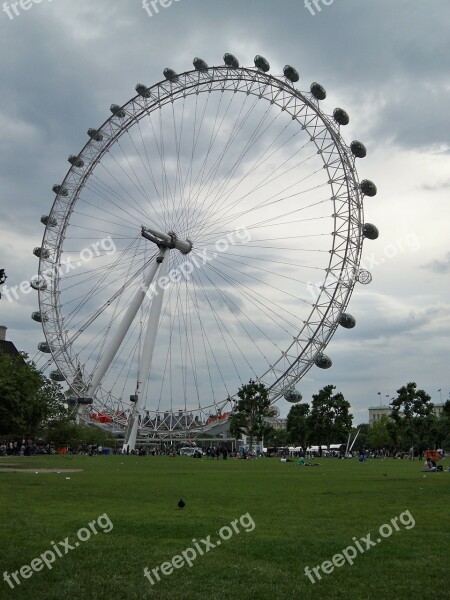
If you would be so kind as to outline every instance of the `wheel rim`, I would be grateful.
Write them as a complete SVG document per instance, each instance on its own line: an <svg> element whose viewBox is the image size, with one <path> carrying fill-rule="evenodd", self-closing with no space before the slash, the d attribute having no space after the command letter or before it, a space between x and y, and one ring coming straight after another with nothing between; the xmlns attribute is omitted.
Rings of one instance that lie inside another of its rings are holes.
<svg viewBox="0 0 450 600"><path fill-rule="evenodd" d="M49 216L51 225L44 232L39 274L49 285L38 292L46 339L58 368L78 396L83 394L112 328L130 296L125 288L136 285L156 253L138 237L138 218L193 240L195 253L213 254L216 242L242 226L253 232L251 243L232 245L245 254L223 253L194 273L190 282L185 282L185 311L178 309L179 324L184 321L186 341L189 337L188 314L198 317L197 337L193 330L177 359L185 393L161 388L158 402L147 410L156 430L155 414L179 412L205 415L228 410L239 385L250 377L265 382L274 401L301 379L329 342L351 297L362 249L362 200L353 157L331 116L324 115L312 95L295 90L289 83L254 69L215 67L202 72L190 71L148 89L148 98L137 95L121 108L125 116L112 115L99 129L103 140L91 139L80 153L84 166L72 166L64 179ZM142 309L121 355L125 367L97 390L96 407L121 423L126 422L130 386L116 384L125 369L132 381L135 358L139 353L140 334L145 328L147 306ZM99 268L83 265L63 275L69 251L79 254L81 239L87 248L103 234L111 235L118 252L106 261L106 251L98 256ZM256 334L270 338L271 328L262 329L248 313L252 306L275 324L284 310L284 346L273 344L280 352L265 356L270 344L252 348L246 344ZM196 338L202 340L208 384L200 395L194 348ZM216 116L204 130L211 143L194 158L203 157L198 164L193 160L207 107ZM237 345L227 330L228 323L216 307L223 303L239 325L242 337ZM113 299L97 318L97 322L117 305L109 321L96 331L88 322L102 306L99 297ZM215 351L206 334L213 323L226 352ZM176 362L170 342L162 362L153 373L166 373L169 362ZM246 310L233 303L220 287L232 286L237 297L247 300ZM306 254L328 253L329 257L312 266L298 260ZM289 292L273 297L280 278L296 286L294 294ZM286 308L288 295L306 308L301 317ZM190 140L191 158L184 164L181 160L181 140ZM154 191L152 210L141 211L143 200L150 200L142 180ZM238 148L243 160L232 162L227 174L223 161ZM217 365L228 355L224 372L236 371L229 384ZM206 305L214 318L203 323L197 307ZM257 351L265 357L256 368L246 357ZM177 300L169 293L166 314L181 300L181 284ZM239 178L236 173L244 160L253 165ZM318 238L331 237L328 250L316 245ZM323 232L313 221L331 223L332 232ZM276 236L258 239L262 230L272 228ZM229 134L220 145L216 141L226 124ZM173 116L173 139L168 143L169 116ZM300 210L291 198L309 198ZM294 251L291 239L310 243ZM264 296L258 283L248 284L266 276ZM307 223L310 232L289 236ZM195 118L186 126L185 112L192 114L195 105ZM291 268L303 269L296 279L288 275ZM252 164L248 154L259 145L265 150L254 154ZM274 188L285 179L281 199ZM171 269L181 266L180 257L173 257ZM265 209L281 209L274 219ZM207 293L205 286L215 287L215 297ZM252 270L247 279L241 279L244 269ZM173 189L182 191L178 205ZM298 285L310 288L298 296ZM244 98L240 105L232 103L237 96ZM153 145L145 138L152 129ZM259 241L269 244L254 251ZM176 369L171 365L171 388ZM266 259L263 250L270 250L271 260ZM274 286L267 277L279 277ZM209 389L214 400L205 401ZM235 208L245 201L245 211ZM307 279L308 265L314 277ZM278 119L279 128L269 132ZM246 130L250 117L255 124ZM159 160L160 173L153 173ZM286 248L274 245L282 240ZM219 94L220 101L208 100ZM264 201L255 200L257 191ZM236 367L240 360L246 369ZM124 287L116 301L114 295ZM295 213L304 215L295 221ZM274 163L268 171L269 158Z"/></svg>

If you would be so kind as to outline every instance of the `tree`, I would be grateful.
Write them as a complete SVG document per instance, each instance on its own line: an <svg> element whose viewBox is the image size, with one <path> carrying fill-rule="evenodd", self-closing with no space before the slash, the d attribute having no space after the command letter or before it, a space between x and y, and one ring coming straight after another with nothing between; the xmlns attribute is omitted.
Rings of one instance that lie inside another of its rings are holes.
<svg viewBox="0 0 450 600"><path fill-rule="evenodd" d="M444 405L442 413L437 423L437 443L440 448L450 449L450 400L447 400Z"/></svg>
<svg viewBox="0 0 450 600"><path fill-rule="evenodd" d="M417 383L411 382L397 390L398 397L392 401L391 406L392 407L391 416L397 427L398 431L398 438L403 446L417 446L421 456L427 446L434 445L437 432L437 420L433 412L434 405L431 402L431 397L423 390L417 388Z"/></svg>
<svg viewBox="0 0 450 600"><path fill-rule="evenodd" d="M252 452L254 439L259 440L270 434L272 427L266 423L265 418L274 416L275 412L271 407L267 389L262 383L257 383L252 380L247 384L243 385L238 392L239 401L238 399L234 412L230 418L230 433L237 438L243 434L249 437L249 448Z"/></svg>
<svg viewBox="0 0 450 600"><path fill-rule="evenodd" d="M385 415L382 415L381 419L375 422L370 426L367 438L367 446L375 450L385 448L393 449L394 443L389 428L389 417Z"/></svg>
<svg viewBox="0 0 450 600"><path fill-rule="evenodd" d="M64 396L60 385L44 376L41 372L36 369L34 363L27 361L27 355L12 356L0 351L0 435L34 436L38 428L52 419L57 418L65 413L64 406Z"/></svg>
<svg viewBox="0 0 450 600"><path fill-rule="evenodd" d="M39 432L41 439L47 444L53 443L56 447L69 446L74 446L94 444L105 446L116 446L117 441L111 433L95 426L83 425L76 424L74 420L66 418L53 421Z"/></svg>
<svg viewBox="0 0 450 600"><path fill-rule="evenodd" d="M333 390L337 388L332 385L327 385L317 394L313 395L309 420L313 438L318 444L326 444L328 450L332 442L345 442L351 429L353 416L349 413L350 405L345 399L342 393L337 393L333 395Z"/></svg>
<svg viewBox="0 0 450 600"><path fill-rule="evenodd" d="M310 435L309 408L309 404L295 404L290 410L287 417L287 429L289 436L289 440L296 446L302 447L303 451L306 452Z"/></svg>
<svg viewBox="0 0 450 600"><path fill-rule="evenodd" d="M267 446L280 447L284 447L288 445L289 439L289 435L286 429L281 429L283 428L277 429L273 428L266 436L264 440Z"/></svg>

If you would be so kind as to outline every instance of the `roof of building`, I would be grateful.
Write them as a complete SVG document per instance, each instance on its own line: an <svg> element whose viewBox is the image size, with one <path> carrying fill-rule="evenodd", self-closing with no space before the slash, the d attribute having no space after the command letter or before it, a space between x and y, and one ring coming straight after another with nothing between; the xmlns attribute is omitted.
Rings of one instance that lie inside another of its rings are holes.
<svg viewBox="0 0 450 600"><path fill-rule="evenodd" d="M1 350L7 354L13 356L21 356L20 352L17 349L13 343L13 342L5 340L0 340L0 350Z"/></svg>

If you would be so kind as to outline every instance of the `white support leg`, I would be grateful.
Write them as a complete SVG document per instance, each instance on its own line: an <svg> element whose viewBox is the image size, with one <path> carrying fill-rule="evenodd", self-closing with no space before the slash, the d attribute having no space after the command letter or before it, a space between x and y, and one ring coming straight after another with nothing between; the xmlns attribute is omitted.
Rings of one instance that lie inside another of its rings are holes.
<svg viewBox="0 0 450 600"><path fill-rule="evenodd" d="M120 324L104 354L94 374L86 395L89 397L93 397L104 376L124 339L127 332L133 321L149 287L154 278L159 267L159 263L155 260L148 272L143 283L140 287L129 305L123 318ZM165 249L161 249L159 255L164 257Z"/></svg>
<svg viewBox="0 0 450 600"><path fill-rule="evenodd" d="M349 449L349 451L352 451L352 449L357 438L359 434L360 430L359 428L352 443Z"/></svg>
<svg viewBox="0 0 450 600"><path fill-rule="evenodd" d="M123 452L135 450L138 426L139 414L145 394L147 386L152 363L153 354L155 346L157 332L161 311L164 293L164 289L161 288L157 296L153 297L151 307L142 353L139 369L139 378L136 391L137 399L133 407L123 448ZM169 252L164 256L163 254L163 261L160 266L159 277L163 277L167 275L169 262Z"/></svg>

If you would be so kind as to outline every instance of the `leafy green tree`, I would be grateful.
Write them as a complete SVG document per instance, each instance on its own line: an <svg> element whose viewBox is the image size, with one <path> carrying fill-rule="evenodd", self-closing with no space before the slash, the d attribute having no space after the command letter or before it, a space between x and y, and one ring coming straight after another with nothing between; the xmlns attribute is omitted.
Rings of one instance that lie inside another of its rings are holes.
<svg viewBox="0 0 450 600"><path fill-rule="evenodd" d="M310 432L309 410L309 404L298 404L292 406L287 417L287 431L289 435L289 441L293 443L295 446L299 446L306 452L311 431Z"/></svg>
<svg viewBox="0 0 450 600"><path fill-rule="evenodd" d="M95 444L105 446L116 446L117 441L111 433L95 426L83 425L78 425L73 420L65 418L60 420L55 420L39 432L40 437L47 445L52 443L57 447L69 446L76 447L83 445Z"/></svg>
<svg viewBox="0 0 450 600"><path fill-rule="evenodd" d="M237 438L244 434L249 438L249 446L251 452L254 440L260 440L270 434L272 427L266 423L265 418L274 416L275 412L271 407L267 389L262 383L257 383L252 380L247 384L243 385L238 392L239 401L238 399L234 412L229 421L231 435Z"/></svg>
<svg viewBox="0 0 450 600"><path fill-rule="evenodd" d="M326 444L328 449L332 443L345 442L351 429L353 416L349 413L350 405L345 399L342 393L332 394L336 387L332 385L328 385L313 396L309 421L312 434L312 440L319 444Z"/></svg>
<svg viewBox="0 0 450 600"><path fill-rule="evenodd" d="M266 446L280 447L284 447L288 445L289 441L289 435L285 428L276 429L274 428L264 439Z"/></svg>
<svg viewBox="0 0 450 600"><path fill-rule="evenodd" d="M64 396L59 384L45 377L25 355L13 356L0 351L0 434L6 435L29 436L33 437L39 427L52 419L64 414Z"/></svg>
<svg viewBox="0 0 450 600"><path fill-rule="evenodd" d="M408 440L404 440L402 432L400 430L399 424L391 418L390 418L387 423L386 427L392 439L394 448L401 448L406 447L410 448L411 444L408 447Z"/></svg>
<svg viewBox="0 0 450 600"><path fill-rule="evenodd" d="M367 437L367 444L369 448L376 450L384 448L387 449L392 449L394 443L389 428L389 417L383 414L379 421L374 422L370 427Z"/></svg>
<svg viewBox="0 0 450 600"><path fill-rule="evenodd" d="M425 449L434 445L437 435L437 420L433 412L434 406L429 395L423 390L417 388L417 383L411 382L400 388L397 392L398 396L392 401L391 406L392 407L391 416L397 427L398 432L397 439L400 443L401 447L405 450L412 446L417 447L421 455Z"/></svg>

